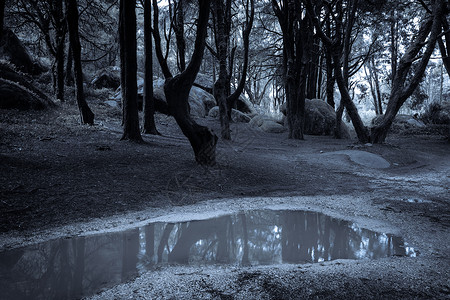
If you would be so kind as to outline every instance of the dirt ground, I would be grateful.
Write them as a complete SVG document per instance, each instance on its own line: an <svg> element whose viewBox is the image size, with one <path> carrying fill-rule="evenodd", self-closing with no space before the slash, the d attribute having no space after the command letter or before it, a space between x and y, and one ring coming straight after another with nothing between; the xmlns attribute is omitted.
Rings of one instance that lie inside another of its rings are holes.
<svg viewBox="0 0 450 300"><path fill-rule="evenodd" d="M84 235L133 227L140 223L165 215L212 211L236 211L278 205L293 209L314 210L355 222L367 228L401 235L419 252L418 257L394 257L372 261L340 260L318 264L247 267L226 266L216 267L170 267L144 274L134 280L103 292L93 297L98 299L201 298L225 299L360 298L424 298L448 299L450 295L450 190L450 145L444 137L437 135L390 135L385 145L362 145L353 140L337 140L330 137L307 136L304 141L289 140L286 134L268 134L250 128L248 124L232 124L232 142L219 141L217 149L217 166L205 168L197 165L188 142L171 118L157 114L157 126L162 136L143 135L145 143L139 144L121 141L120 110L98 102L91 104L97 120L95 126L79 125L77 108L65 103L55 110L36 112L0 111L0 251L59 237ZM376 154L389 162L390 166L384 169L358 164L342 151L357 150ZM218 121L211 119L197 120L219 132Z"/></svg>

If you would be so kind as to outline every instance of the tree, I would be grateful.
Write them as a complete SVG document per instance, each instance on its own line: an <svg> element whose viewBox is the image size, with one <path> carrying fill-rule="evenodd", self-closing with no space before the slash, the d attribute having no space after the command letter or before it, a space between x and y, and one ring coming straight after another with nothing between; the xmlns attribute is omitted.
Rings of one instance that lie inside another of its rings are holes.
<svg viewBox="0 0 450 300"><path fill-rule="evenodd" d="M5 5L5 1L7 0L0 0L0 41L1 41L3 33L4 17Z"/></svg>
<svg viewBox="0 0 450 300"><path fill-rule="evenodd" d="M366 144L370 139L368 130L364 125L358 113L358 111L350 96L348 83L349 75L349 59L351 48L351 40L353 27L358 6L358 0L349 0L343 5L344 0L336 1L333 7L327 6L328 13L335 15L334 19L334 33L330 36L324 32L316 12L322 10L324 4L315 8L310 0L301 0L305 4L315 28L323 43L331 53L331 57L333 61L334 75L340 91L342 107L338 110L336 132L339 132L340 123L343 107L346 108L356 132L359 141Z"/></svg>
<svg viewBox="0 0 450 300"><path fill-rule="evenodd" d="M446 69L448 75L450 76L450 27L447 18L450 9L449 6L450 4L447 4L446 12L442 15L442 19L441 19L443 31L443 35L445 38L445 44L441 35L438 39L438 44L444 65Z"/></svg>
<svg viewBox="0 0 450 300"><path fill-rule="evenodd" d="M19 24L24 27L30 24L34 25L39 31L43 37L47 49L47 53L53 57L52 76L53 74L53 84L57 99L64 101L64 58L65 42L67 30L67 24L63 10L62 0L47 0L43 1L33 0L19 0L14 7L14 15L18 16L22 19Z"/></svg>
<svg viewBox="0 0 450 300"><path fill-rule="evenodd" d="M145 65L144 69L145 73L144 86L144 97L143 101L144 107L144 117L143 132L145 133L158 135L159 133L157 130L154 117L155 107L153 96L153 70L152 37L152 30L151 26L152 22L151 15L151 4L150 0L144 0L143 4L144 12L144 36L145 58Z"/></svg>
<svg viewBox="0 0 450 300"><path fill-rule="evenodd" d="M247 75L249 46L250 33L253 25L254 13L254 0L247 0L245 19L245 25L243 29L244 58L241 77L238 85L234 92L230 94L231 88L231 80L234 64L235 46L229 52L232 18L232 0L219 0L214 2L213 7L213 17L216 51L210 50L219 62L219 74L218 78L214 84L214 96L219 107L219 112L221 127L221 135L223 139L231 140L231 133L229 125L231 120L231 111L244 89Z"/></svg>
<svg viewBox="0 0 450 300"><path fill-rule="evenodd" d="M432 9L428 9L426 14L423 18L419 29L414 39L398 63L390 94L389 101L387 105L385 114L380 123L372 128L371 133L371 140L375 143L383 143L392 124L395 117L403 104L413 93L419 84L424 73L429 60L434 50L436 42L441 32L441 22L445 10L443 0L434 0ZM416 62L413 75L409 76L414 62ZM426 46L421 56L417 57L425 44Z"/></svg>
<svg viewBox="0 0 450 300"><path fill-rule="evenodd" d="M94 114L90 109L86 101L84 96L83 83L83 76L81 60L81 48L78 30L78 13L77 0L65 0L66 8L66 15L68 27L71 50L73 58L75 76L76 84L76 92L77 104L80 112L81 120L82 124L94 124Z"/></svg>
<svg viewBox="0 0 450 300"><path fill-rule="evenodd" d="M197 22L197 28L193 54L189 63L184 71L173 77L168 67L166 58L162 54L158 25L157 15L158 11L156 0L153 0L153 6L155 15L153 32L155 40L155 51L162 70L166 80L164 87L165 96L168 104L169 112L175 119L184 134L189 140L194 152L197 163L204 165L211 165L215 164L215 149L217 141L217 136L206 127L198 124L191 118L188 100L189 94L196 77L200 69L203 57L211 0L199 0L199 10Z"/></svg>
<svg viewBox="0 0 450 300"><path fill-rule="evenodd" d="M182 72L186 69L186 44L184 36L185 36L184 29L184 0L178 0L178 2L175 2L174 9L174 16L171 16L172 21L172 25L175 33L177 48L177 62L179 71ZM170 0L169 3L170 6Z"/></svg>
<svg viewBox="0 0 450 300"><path fill-rule="evenodd" d="M219 116L221 128L221 137L227 140L231 140L230 124L230 120L228 117L228 112L226 100L228 87L227 86L228 77L227 62L229 42L231 15L231 0L227 0L226 4L221 0L216 0L213 5L213 13L216 49L216 57L219 61L219 71L218 78L214 84L214 88L213 90L214 96L219 107Z"/></svg>
<svg viewBox="0 0 450 300"><path fill-rule="evenodd" d="M136 15L135 11L136 5L135 1L120 0L120 9L119 32L121 67L122 99L123 99L123 121L124 131L121 139L139 142L142 142L139 126L138 106L137 97L137 61L136 52L137 48L136 33Z"/></svg>
<svg viewBox="0 0 450 300"><path fill-rule="evenodd" d="M373 55L366 63L366 66L364 66L364 70L366 77L366 79L369 83L375 109L376 115L382 115L383 113L381 94L379 83L378 72L375 63Z"/></svg>
<svg viewBox="0 0 450 300"><path fill-rule="evenodd" d="M312 28L307 14L303 14L303 10L302 3L298 0L282 0L279 2L276 0L272 0L272 4L274 12L278 19L282 31L283 47L283 57L284 79L285 91L287 107L287 116L289 128L289 138L296 139L304 139L304 134L305 104L307 77L307 64L310 59L310 53L308 47L309 41L312 37Z"/></svg>

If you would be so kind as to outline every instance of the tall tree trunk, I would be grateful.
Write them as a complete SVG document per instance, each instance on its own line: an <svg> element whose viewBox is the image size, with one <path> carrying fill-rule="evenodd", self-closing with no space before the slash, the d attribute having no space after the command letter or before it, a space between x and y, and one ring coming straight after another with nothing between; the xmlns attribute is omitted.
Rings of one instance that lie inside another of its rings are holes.
<svg viewBox="0 0 450 300"><path fill-rule="evenodd" d="M64 80L64 59L65 41L67 29L66 28L66 22L64 19L64 14L63 10L62 1L56 0L51 0L52 12L52 17L54 21L55 30L56 50L55 54L56 80L56 95L58 100L64 101L64 89L65 85Z"/></svg>
<svg viewBox="0 0 450 300"><path fill-rule="evenodd" d="M124 21L122 6L121 2L119 2L119 20L118 24L119 42L119 55L120 61L119 59L120 67L120 82L122 97L122 116L125 114L125 104L124 106L125 93L124 89L126 84L125 81L125 55L124 44L125 46L124 38L124 34L123 29L124 31L123 19ZM122 120L121 125L124 126L124 118L122 117Z"/></svg>
<svg viewBox="0 0 450 300"><path fill-rule="evenodd" d="M331 54L334 66L334 76L338 85L341 96L341 101L347 110L360 142L367 143L370 139L368 131L364 125L358 113L357 109L350 96L348 88L349 69L348 68L348 58L350 51L350 40L354 18L356 12L357 0L353 0L350 13L344 27L342 16L342 3L338 2L336 6L336 14L341 17L336 19L336 34L333 40L326 34L324 32L315 11L311 0L301 0L306 6L307 11L310 15L315 28L318 35ZM340 132L339 123L337 120L336 127L336 132ZM341 67L341 57L343 62Z"/></svg>
<svg viewBox="0 0 450 300"><path fill-rule="evenodd" d="M120 74L125 77L120 81L125 84L122 87L123 109L123 121L124 131L121 139L139 142L142 142L139 125L137 94L137 60L136 53L137 49L136 34L136 26L135 1L120 0L120 7L122 20L119 24L123 27L118 32L124 35L119 40L123 43L120 45L121 53L121 60L122 58L121 67L124 68Z"/></svg>
<svg viewBox="0 0 450 300"><path fill-rule="evenodd" d="M5 1L6 0L0 0L0 42L2 39L3 34L4 18Z"/></svg>
<svg viewBox="0 0 450 300"><path fill-rule="evenodd" d="M242 68L242 72L240 80L238 85L234 92L227 97L226 102L227 102L228 114L229 119L231 120L231 113L232 109L235 105L238 99L244 90L245 85L247 76L248 68L248 63L250 34L253 26L254 15L255 11L254 4L254 0L247 0L246 11L246 19L245 28L243 32L244 52L244 60ZM232 49L231 58L232 63L234 56L234 52ZM232 23L230 19L229 24Z"/></svg>
<svg viewBox="0 0 450 300"><path fill-rule="evenodd" d="M308 63L307 88L306 98L311 99L316 98L317 92L317 82L319 63L319 49L317 41L312 37L308 43L307 51L310 53L310 58Z"/></svg>
<svg viewBox="0 0 450 300"><path fill-rule="evenodd" d="M76 0L66 0L67 20L69 32L69 36L70 42L74 63L74 67L76 82L76 95L78 107L80 112L81 120L82 124L94 124L94 114L90 109L86 101L84 96L83 85L83 77L81 59L81 47L79 38L78 27L78 9Z"/></svg>
<svg viewBox="0 0 450 300"><path fill-rule="evenodd" d="M60 33L59 31L57 38L56 37L57 42L55 62L56 66L56 73L55 77L56 83L56 95L58 100L64 101L64 89L65 85L64 80L64 59L65 41L64 43L65 37L65 33L61 31Z"/></svg>
<svg viewBox="0 0 450 300"><path fill-rule="evenodd" d="M380 111L379 111L377 95L375 89L373 81L373 76L371 66L369 62L367 62L367 69L366 67L365 65L364 68L363 66L366 78L366 79L369 83L370 90L372 95L373 101L374 106L375 110L377 116L380 115ZM368 70L369 73L367 73L367 70Z"/></svg>
<svg viewBox="0 0 450 300"><path fill-rule="evenodd" d="M375 65L374 59L372 56L371 60L373 71L374 78L375 84L375 88L377 97L377 101L376 106L377 104L378 110L380 115L383 114L382 101L381 91L380 88L378 76L378 72Z"/></svg>
<svg viewBox="0 0 450 300"><path fill-rule="evenodd" d="M403 104L412 94L419 84L424 73L429 60L435 47L436 41L441 30L441 19L444 11L443 0L435 0L433 4L432 15L427 14L424 18L415 39L400 60L397 69L385 115L380 123L372 128L371 134L372 142L377 143L383 143L392 124L395 117ZM414 74L407 84L406 81L410 70L414 61L416 61L416 57L426 43L426 48L416 65ZM427 36L429 40L425 43Z"/></svg>
<svg viewBox="0 0 450 300"><path fill-rule="evenodd" d="M199 15L197 25L197 30L194 51L190 63L182 73L172 78L167 79L164 88L169 110L176 120L183 133L189 140L194 152L196 160L200 165L211 165L215 164L215 151L217 140L217 136L210 131L207 127L199 125L191 118L189 110L188 96L200 68L204 52L206 35L209 16L210 4L211 0L199 0Z"/></svg>
<svg viewBox="0 0 450 300"><path fill-rule="evenodd" d="M217 56L219 61L219 73L217 81L214 84L214 91L213 89L214 96L219 107L219 116L221 128L221 137L226 140L231 140L230 121L228 113L228 109L226 100L227 94L228 73L227 66L227 56L229 40L229 33L226 32L225 7L223 0L216 0L213 5L215 21L215 35Z"/></svg>
<svg viewBox="0 0 450 300"><path fill-rule="evenodd" d="M398 22L395 13L396 13L394 9L391 12L391 16L390 20L391 24L390 32L391 36L391 43L390 47L391 55L391 83L393 86L394 79L396 75L397 65L397 44L398 36L397 38L398 32Z"/></svg>
<svg viewBox="0 0 450 300"><path fill-rule="evenodd" d="M74 82L73 71L73 62L72 47L69 41L69 47L67 53L67 59L66 68L65 81L66 85L71 86L73 86Z"/></svg>
<svg viewBox="0 0 450 300"><path fill-rule="evenodd" d="M317 70L317 77L318 75L317 82L317 91L316 95L317 99L322 99L322 92L323 74L323 67L324 53L320 54L319 63Z"/></svg>
<svg viewBox="0 0 450 300"><path fill-rule="evenodd" d="M184 71L186 67L186 45L184 35L184 0L179 0L175 7L174 26L173 26L175 34L177 47L178 65L180 72Z"/></svg>
<svg viewBox="0 0 450 300"><path fill-rule="evenodd" d="M441 21L445 39L445 43L443 42L442 37L438 37L438 43L442 58L443 63L446 69L448 76L450 76L450 29L445 15L444 14Z"/></svg>
<svg viewBox="0 0 450 300"><path fill-rule="evenodd" d="M165 79L171 78L173 77L172 73L171 73L167 63L167 54L165 57L163 54L161 46L161 37L159 31L159 12L158 1L156 0L152 0L153 10L154 14L153 23L153 29L152 31L155 42L155 53Z"/></svg>
<svg viewBox="0 0 450 300"><path fill-rule="evenodd" d="M155 123L154 115L155 111L155 106L153 96L153 66L152 43L152 39L151 26L152 22L151 15L151 4L150 0L144 0L144 36L145 58L145 69L144 92L144 96L143 100L144 108L144 117L143 132L149 134L159 135Z"/></svg>
<svg viewBox="0 0 450 300"><path fill-rule="evenodd" d="M335 79L333 75L333 66L331 49L327 47L325 47L326 69L326 78L327 76L326 85L326 91L327 103L335 109L334 92ZM329 18L328 17L326 21L326 25L327 35L331 37L331 26Z"/></svg>
<svg viewBox="0 0 450 300"><path fill-rule="evenodd" d="M272 6L279 23L282 30L283 48L283 65L285 73L284 82L286 101L286 107L289 130L289 138L294 139L303 139L305 106L306 86L307 72L306 68L308 51L307 46L311 33L308 29L307 24L308 15L302 18L300 2L295 0L283 0L280 5L276 0L272 0Z"/></svg>

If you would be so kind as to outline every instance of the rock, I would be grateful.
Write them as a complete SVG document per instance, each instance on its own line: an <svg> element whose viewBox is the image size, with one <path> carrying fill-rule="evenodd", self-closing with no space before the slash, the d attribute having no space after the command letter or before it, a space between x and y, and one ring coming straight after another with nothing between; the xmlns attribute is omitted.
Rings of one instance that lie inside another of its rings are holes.
<svg viewBox="0 0 450 300"><path fill-rule="evenodd" d="M0 45L0 58L3 58L9 61L17 67L21 71L30 74L34 75L38 75L44 72L45 68L37 62L35 62L26 48L14 32L7 28L4 28Z"/></svg>
<svg viewBox="0 0 450 300"><path fill-rule="evenodd" d="M340 151L329 152L323 155L345 155L349 157L351 161L365 167L376 169L382 169L389 168L391 164L385 159L379 155L364 151L356 150L342 150Z"/></svg>
<svg viewBox="0 0 450 300"><path fill-rule="evenodd" d="M265 121L273 121L270 117L263 115L257 115L251 119L249 123L251 127L260 127L264 122Z"/></svg>
<svg viewBox="0 0 450 300"><path fill-rule="evenodd" d="M245 98L241 97L239 97L236 103L236 109L239 111L251 116L255 116L256 115L256 111L253 108L253 106L251 102Z"/></svg>
<svg viewBox="0 0 450 300"><path fill-rule="evenodd" d="M40 98L34 93L26 88L15 82L10 81L0 78L0 108L5 109L12 109L27 110L32 109L39 110L44 109L50 106L45 100Z"/></svg>
<svg viewBox="0 0 450 300"><path fill-rule="evenodd" d="M45 106L55 106L54 102L43 92L41 91L36 83L32 77L15 69L14 65L4 62L0 62L0 78L17 83L20 86L27 89L30 93L31 92L40 99L41 102L45 103Z"/></svg>
<svg viewBox="0 0 450 300"><path fill-rule="evenodd" d="M390 132L396 133L400 133L406 130L417 129L423 128L427 126L421 121L419 120L410 115L398 114L395 118L390 128ZM372 125L376 125L380 123L385 115L380 115L375 117L372 121Z"/></svg>
<svg viewBox="0 0 450 300"><path fill-rule="evenodd" d="M194 86L196 86L208 92L208 93L212 93L213 87L214 85L213 78L212 76L200 73L198 73L194 83Z"/></svg>
<svg viewBox="0 0 450 300"><path fill-rule="evenodd" d="M211 94L200 88L193 86L191 89L189 96L189 102L191 109L191 114L194 115L201 117L205 117L207 113L212 107L216 106L216 102L214 96Z"/></svg>
<svg viewBox="0 0 450 300"><path fill-rule="evenodd" d="M235 109L232 109L231 117L233 122L243 122L248 123L251 119L249 116ZM215 118L219 118L219 108L217 105L209 110L208 116L211 117Z"/></svg>
<svg viewBox="0 0 450 300"><path fill-rule="evenodd" d="M190 92L188 102L189 100L190 112L192 116L201 117L205 117L210 109L216 105L214 96L198 87L193 86ZM165 96L164 89L165 80L159 78L153 81L153 92L154 98L159 102L155 104L155 109L161 112L161 113L168 114L166 100ZM138 78L138 102L140 108L142 108L143 95L144 91L144 79L139 77ZM121 91L120 86L116 91L112 99L113 100L121 101ZM162 111L157 108L162 108Z"/></svg>
<svg viewBox="0 0 450 300"><path fill-rule="evenodd" d="M265 120L259 128L263 131L269 133L281 133L287 130L283 127L283 126L276 122L271 120Z"/></svg>
<svg viewBox="0 0 450 300"><path fill-rule="evenodd" d="M336 121L336 114L333 107L332 107L326 102L320 99L305 99L305 134L314 135L334 135L335 131ZM350 138L350 134L346 125L343 121L341 124L341 138Z"/></svg>
<svg viewBox="0 0 450 300"><path fill-rule="evenodd" d="M190 92L188 102L189 100L190 112L192 116L201 117L205 117L207 113L210 109L216 105L215 99L213 95L205 91L200 88L193 86ZM154 98L161 102L166 102L165 94L164 89L165 80L161 79L157 79L153 81ZM138 81L138 95L143 96L143 83L144 85L143 79Z"/></svg>
<svg viewBox="0 0 450 300"><path fill-rule="evenodd" d="M91 85L98 89L104 88L113 89L117 89L120 85L120 69L117 67L108 67L98 71L94 78L91 81Z"/></svg>
<svg viewBox="0 0 450 300"><path fill-rule="evenodd" d="M106 104L110 106L111 107L117 108L119 107L119 103L117 101L113 100L108 100L104 102Z"/></svg>
<svg viewBox="0 0 450 300"><path fill-rule="evenodd" d="M335 132L336 122L336 114L334 108L332 107L326 102L320 99L305 99L305 128L304 133L308 135L329 135L334 136ZM350 138L350 134L346 124L343 121L341 124L341 137L346 139ZM280 108L280 110L285 117L287 114L286 102ZM287 118L283 118L285 126L288 126Z"/></svg>
<svg viewBox="0 0 450 300"><path fill-rule="evenodd" d="M286 128L277 122L273 119L267 116L263 115L257 115L250 120L249 124L253 127L258 128L263 131L265 132L272 133L281 133L287 130L286 129Z"/></svg>

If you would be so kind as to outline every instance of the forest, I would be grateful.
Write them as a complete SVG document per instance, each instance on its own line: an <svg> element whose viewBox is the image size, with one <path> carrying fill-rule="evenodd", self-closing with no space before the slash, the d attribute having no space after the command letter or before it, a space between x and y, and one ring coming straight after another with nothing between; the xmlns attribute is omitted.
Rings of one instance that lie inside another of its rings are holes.
<svg viewBox="0 0 450 300"><path fill-rule="evenodd" d="M450 198L450 2L446 0L81 0L0 0L0 288L9 299L116 299L128 298L153 299L298 299L447 298L450 294L449 258Z"/></svg>

